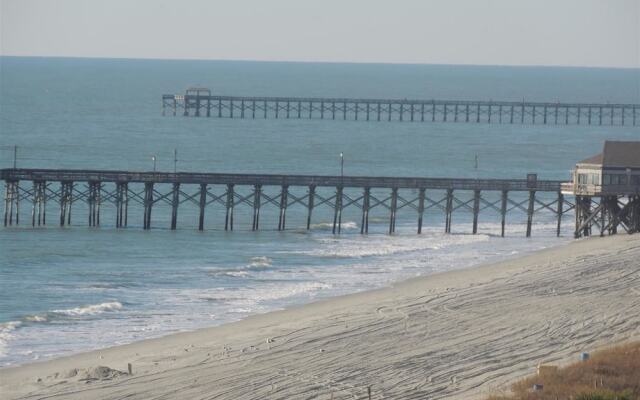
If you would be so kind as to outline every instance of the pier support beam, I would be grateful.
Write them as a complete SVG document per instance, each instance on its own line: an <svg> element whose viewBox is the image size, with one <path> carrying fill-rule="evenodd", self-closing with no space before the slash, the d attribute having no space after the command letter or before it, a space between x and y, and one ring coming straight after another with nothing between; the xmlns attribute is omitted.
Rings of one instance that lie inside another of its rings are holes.
<svg viewBox="0 0 640 400"><path fill-rule="evenodd" d="M453 208L453 189L447 189L446 197L445 216L445 233L451 233L452 214Z"/></svg>
<svg viewBox="0 0 640 400"><path fill-rule="evenodd" d="M473 234L477 234L478 222L479 211L479 207L481 191L479 190L474 190L473 214L473 223L472 232Z"/></svg>
<svg viewBox="0 0 640 400"><path fill-rule="evenodd" d="M123 200L122 185L121 181L116 183L115 202L116 214L115 223L116 229L121 227L122 220Z"/></svg>
<svg viewBox="0 0 640 400"><path fill-rule="evenodd" d="M180 183L174 183L172 193L172 204L171 202L172 207L171 224L171 230L176 230L177 226L177 222L178 208L180 200Z"/></svg>
<svg viewBox="0 0 640 400"><path fill-rule="evenodd" d="M262 186L258 184L254 186L254 193L253 208L252 231L257 231L259 228L260 210L261 204L261 200L262 194L261 196Z"/></svg>
<svg viewBox="0 0 640 400"><path fill-rule="evenodd" d="M505 231L506 217L507 211L508 195L508 191L504 189L501 193L501 210L500 208L501 216L501 237L505 237Z"/></svg>
<svg viewBox="0 0 640 400"><path fill-rule="evenodd" d="M624 218L622 210L618 203L618 196L608 196L601 198L601 213L607 215L604 217L607 221L607 225L601 227L602 231L606 230L609 235L617 234L617 230L618 226Z"/></svg>
<svg viewBox="0 0 640 400"><path fill-rule="evenodd" d="M632 204L630 219L631 221L631 227L630 233L635 233L640 232L640 195L630 196L629 200Z"/></svg>
<svg viewBox="0 0 640 400"><path fill-rule="evenodd" d="M561 233L561 226L563 214L564 197L562 193L558 191L557 206L557 230L556 228L557 237L559 237Z"/></svg>
<svg viewBox="0 0 640 400"><path fill-rule="evenodd" d="M66 189L66 184L65 182L61 182L60 189L60 195L59 208L60 206L59 215L59 224L62 228L65 224L66 220Z"/></svg>
<svg viewBox="0 0 640 400"><path fill-rule="evenodd" d="M360 234L368 234L369 217L370 203L370 190L369 186L364 188L363 199L362 212L361 227Z"/></svg>
<svg viewBox="0 0 640 400"><path fill-rule="evenodd" d="M68 198L66 215L66 219L67 219L66 223L69 227L71 224L71 215L73 200L74 183L72 182L68 182Z"/></svg>
<svg viewBox="0 0 640 400"><path fill-rule="evenodd" d="M60 203L59 201L60 208L59 219L59 223L61 227L65 226L67 220L67 216L70 212L72 192L73 182L62 181L60 188Z"/></svg>
<svg viewBox="0 0 640 400"><path fill-rule="evenodd" d="M312 214L314 206L315 196L315 191L316 187L314 185L310 185L308 189L309 193L308 194L308 205L307 222L306 226L307 230L309 230L311 225Z"/></svg>
<svg viewBox="0 0 640 400"><path fill-rule="evenodd" d="M36 226L36 213L37 215L37 224L38 226L46 224L46 187L47 183L44 181L33 181L33 197L32 220L32 226Z"/></svg>
<svg viewBox="0 0 640 400"><path fill-rule="evenodd" d="M592 200L590 196L576 196L575 215L576 218L575 225L574 237L576 238L590 236L591 230L592 222L596 214L592 212Z"/></svg>
<svg viewBox="0 0 640 400"><path fill-rule="evenodd" d="M4 226L9 226L13 225L13 209L15 203L16 209L16 225L20 224L19 223L19 185L18 181L5 181L5 196L4 219Z"/></svg>
<svg viewBox="0 0 640 400"><path fill-rule="evenodd" d="M95 227L100 225L100 206L101 200L100 196L101 192L101 182L95 181L90 181L89 184L88 209L89 213L88 217L89 221L89 227Z"/></svg>
<svg viewBox="0 0 640 400"><path fill-rule="evenodd" d="M420 188L419 190L418 205L418 226L417 233L420 234L422 233L423 218L424 212L425 195L426 189L424 188Z"/></svg>
<svg viewBox="0 0 640 400"><path fill-rule="evenodd" d="M145 182L144 198L143 207L144 205L143 225L143 229L148 230L151 228L151 216L152 208L154 201L154 182Z"/></svg>
<svg viewBox="0 0 640 400"><path fill-rule="evenodd" d="M397 206L398 192L398 188L392 188L391 198L390 213L389 230L389 234L391 234L395 233L396 221Z"/></svg>
<svg viewBox="0 0 640 400"><path fill-rule="evenodd" d="M200 184L199 208L199 228L198 226L199 231L204 231L205 210L207 202L207 184Z"/></svg>
<svg viewBox="0 0 640 400"><path fill-rule="evenodd" d="M116 182L116 227L121 228L127 225L128 203L128 183L124 182Z"/></svg>
<svg viewBox="0 0 640 400"><path fill-rule="evenodd" d="M233 221L234 211L234 184L228 184L227 187L226 210L225 223L225 231L233 231L233 225L234 219Z"/></svg>
<svg viewBox="0 0 640 400"><path fill-rule="evenodd" d="M527 215L527 220L526 237L530 237L531 235L532 224L535 204L535 192L536 191L533 190L529 191L529 197Z"/></svg>
<svg viewBox="0 0 640 400"><path fill-rule="evenodd" d="M285 230L286 226L286 214L288 203L288 185L283 185L281 188L280 200L279 211L279 217L278 230L281 231Z"/></svg>
<svg viewBox="0 0 640 400"><path fill-rule="evenodd" d="M336 194L334 208L334 215L332 232L333 234L340 233L341 229L342 206L343 194L343 187L339 185L336 189Z"/></svg>
<svg viewBox="0 0 640 400"><path fill-rule="evenodd" d="M610 197L601 197L600 200L599 214L600 224L599 222L600 228L600 237L603 237L607 228L607 222L611 222L613 218L614 213L611 206L610 201ZM609 226L609 234L612 234L612 230ZM617 203L617 196L613 200Z"/></svg>

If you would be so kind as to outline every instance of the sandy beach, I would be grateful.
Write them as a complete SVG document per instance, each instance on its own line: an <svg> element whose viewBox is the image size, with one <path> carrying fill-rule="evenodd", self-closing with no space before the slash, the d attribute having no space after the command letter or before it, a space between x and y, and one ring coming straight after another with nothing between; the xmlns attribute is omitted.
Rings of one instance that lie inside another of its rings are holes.
<svg viewBox="0 0 640 400"><path fill-rule="evenodd" d="M475 268L417 278L387 288L331 299L249 318L239 322L23 366L0 370L0 389L3 399L171 399L347 399L366 398L370 386L372 398L414 399L477 398L506 388L512 380L534 373L537 363L561 364L577 360L578 353L640 337L640 243L636 234L583 240L520 258ZM132 365L132 375L128 374L128 363Z"/></svg>

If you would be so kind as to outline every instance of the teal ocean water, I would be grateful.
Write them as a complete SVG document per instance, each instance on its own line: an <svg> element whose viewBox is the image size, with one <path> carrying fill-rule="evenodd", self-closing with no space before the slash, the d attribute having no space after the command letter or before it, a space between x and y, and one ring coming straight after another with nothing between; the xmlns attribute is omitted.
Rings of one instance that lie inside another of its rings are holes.
<svg viewBox="0 0 640 400"><path fill-rule="evenodd" d="M536 172L541 179L567 179L573 162L599 152L605 139L640 140L640 127L567 126L296 120L243 120L161 117L161 94L182 92L191 85L210 87L215 93L238 95L416 98L640 103L640 70L608 69L243 62L21 58L0 57L0 169L13 166L13 145L18 145L18 167L152 170L151 156L156 156L159 170L173 171L173 150L178 149L178 171L339 174L341 151L345 156L345 175L523 178L527 172ZM524 238L524 216L513 214L505 239L498 237L499 218L488 212L481 217L480 234L471 236L471 214L455 214L452 235L443 235L444 216L435 211L428 213L426 233L415 235L415 216L408 208L399 214L397 236L386 236L387 216L383 208L372 214L370 236L360 236L358 209L346 209L342 236L331 235L329 208L317 210L312 231L304 231L305 210L292 208L287 215L288 231L278 233L275 209L264 209L261 232L252 232L248 207L236 209L236 232L224 232L223 208L208 208L206 232L197 232L197 211L186 207L180 211L177 231L169 231L169 207L155 207L152 231L142 231L141 208L132 205L128 229L116 231L113 206L102 206L102 228L86 227L86 205L74 205L72 227L58 228L55 223L36 229L24 226L0 229L0 367L218 324L312 300L379 287L413 276L471 266L571 241L569 217L562 238L555 237L553 216L538 215L532 239ZM55 204L49 204L50 222L54 222L57 211ZM24 206L20 217L27 222L31 208Z"/></svg>

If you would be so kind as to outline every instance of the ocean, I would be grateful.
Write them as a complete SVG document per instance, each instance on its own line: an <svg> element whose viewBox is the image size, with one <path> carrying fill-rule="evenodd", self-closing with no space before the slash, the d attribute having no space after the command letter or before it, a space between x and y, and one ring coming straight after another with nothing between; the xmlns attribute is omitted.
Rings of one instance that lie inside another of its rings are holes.
<svg viewBox="0 0 640 400"><path fill-rule="evenodd" d="M18 146L17 167L152 170L155 155L158 170L174 171L174 148L178 153L177 171L320 174L339 174L341 151L345 158L345 175L520 178L533 171L542 179L567 179L574 162L600 152L604 139L639 140L640 127L524 125L341 121L321 120L183 118L161 115L161 94L183 92L188 86L204 86L219 94L240 95L388 98L640 103L640 70L530 67L130 60L0 57L0 169L13 166L13 146ZM275 209L264 209L260 232L251 232L250 209L237 207L235 232L224 232L223 208L208 209L205 232L197 232L197 210L186 208L179 213L178 231L170 231L168 206L155 207L152 231L142 231L141 207L131 206L128 229L116 230L113 206L103 206L101 228L86 227L86 206L74 205L72 227L59 228L55 222L57 207L49 203L50 225L33 229L27 223L31 207L22 207L20 227L0 228L0 366L15 365L242 319L248 316L325 298L384 286L411 277L462 268L515 256L572 241L571 218L567 217L561 237L556 239L553 215L537 214L532 238L524 238L524 214L510 217L505 239L499 237L499 217L489 212L481 214L479 234L471 235L471 214L454 214L453 234L444 235L444 215L436 212L427 213L424 235L415 235L415 215L408 210L399 214L397 235L386 236L387 216L382 208L372 214L369 236L359 235L359 210L346 209L342 235L331 235L331 210L318 209L310 232L305 230L305 210L292 208L287 215L287 231L278 233Z"/></svg>

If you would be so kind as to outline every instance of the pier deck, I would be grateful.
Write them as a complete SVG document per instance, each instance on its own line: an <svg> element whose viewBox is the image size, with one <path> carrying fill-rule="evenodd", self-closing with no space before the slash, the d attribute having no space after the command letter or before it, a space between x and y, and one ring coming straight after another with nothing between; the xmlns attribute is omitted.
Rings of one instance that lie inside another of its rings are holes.
<svg viewBox="0 0 640 400"><path fill-rule="evenodd" d="M229 96L219 95L211 95L208 90L200 91L192 90L183 95L179 94L166 94L162 96L162 114L204 117L266 119L270 118L291 119L320 119L343 120L433 122L520 124L637 126L640 122L640 104L584 103L489 101L393 99L337 98Z"/></svg>
<svg viewBox="0 0 640 400"><path fill-rule="evenodd" d="M562 181L538 180L535 174L528 175L526 179L465 179L443 178L252 174L139 172L103 170L23 169L1 169L0 177L5 183L4 226L19 225L21 202L31 205L31 226L46 225L47 201L58 206L60 227L71 224L71 206L79 202L88 205L88 226L100 226L100 206L115 206L115 228L128 227L130 203L143 206L142 229L151 229L151 216L154 205L161 203L169 206L171 210L170 229L177 229L178 208L190 205L199 211L198 230L204 230L205 212L207 206L214 204L222 206L225 213L224 229L231 231L234 227L234 209L239 206L250 207L252 230L259 230L261 207L270 206L276 208L278 215L277 230L286 230L287 209L294 206L302 207L306 213L306 228L311 229L314 210L321 206L330 208L333 215L332 233L341 233L343 210L357 208L361 216L360 231L363 235L369 232L369 213L374 209L385 209L388 216L388 234L395 234L397 215L400 210L415 212L417 219L417 233L422 232L425 213L442 213L445 232L450 233L455 212L466 212L472 215L472 233L478 233L478 220L481 212L493 212L499 219L503 237L508 214L519 212L526 216L526 237L531 235L534 216L543 211L552 214L557 222L557 234L560 235L563 216L575 209L575 199L572 203L562 192ZM634 232L639 227L634 225L629 228ZM631 201L639 202L635 196Z"/></svg>

